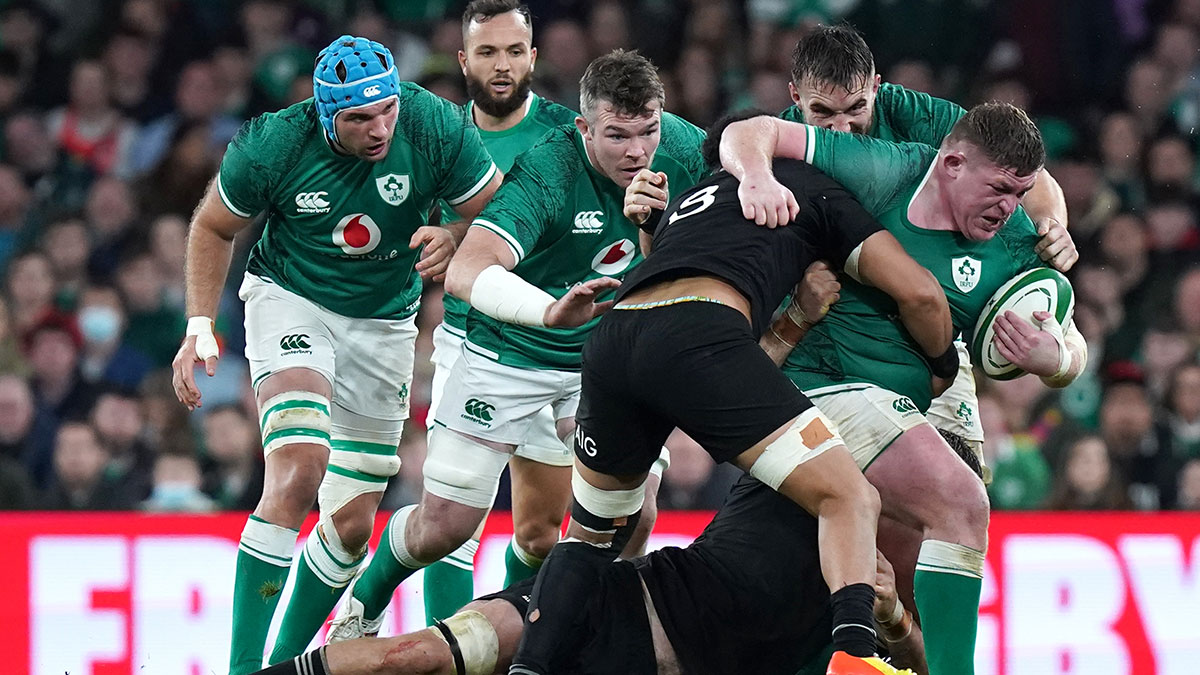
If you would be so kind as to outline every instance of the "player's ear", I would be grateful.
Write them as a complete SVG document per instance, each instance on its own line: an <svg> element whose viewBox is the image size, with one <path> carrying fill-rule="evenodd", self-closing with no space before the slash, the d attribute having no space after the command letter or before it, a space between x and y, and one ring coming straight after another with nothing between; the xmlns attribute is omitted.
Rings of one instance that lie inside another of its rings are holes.
<svg viewBox="0 0 1200 675"><path fill-rule="evenodd" d="M940 160L944 170L947 175L952 178L956 178L960 176L965 169L966 159L965 155L961 151L955 150L951 150L944 153Z"/></svg>
<svg viewBox="0 0 1200 675"><path fill-rule="evenodd" d="M530 72L534 71L536 63L537 57L537 48L533 46L530 50Z"/></svg>
<svg viewBox="0 0 1200 675"><path fill-rule="evenodd" d="M460 68L464 76L468 75L467 74L466 64L466 55L464 51L460 49L457 54L457 57Z"/></svg>
<svg viewBox="0 0 1200 675"><path fill-rule="evenodd" d="M577 116L575 119L575 124L578 130L585 140L592 141L590 133L590 128L586 119L582 116Z"/></svg>
<svg viewBox="0 0 1200 675"><path fill-rule="evenodd" d="M881 85L881 75L877 73L874 75L873 86L873 92L877 93Z"/></svg>
<svg viewBox="0 0 1200 675"><path fill-rule="evenodd" d="M794 82L789 81L788 86L790 97L792 101L798 108L801 104L800 96Z"/></svg>

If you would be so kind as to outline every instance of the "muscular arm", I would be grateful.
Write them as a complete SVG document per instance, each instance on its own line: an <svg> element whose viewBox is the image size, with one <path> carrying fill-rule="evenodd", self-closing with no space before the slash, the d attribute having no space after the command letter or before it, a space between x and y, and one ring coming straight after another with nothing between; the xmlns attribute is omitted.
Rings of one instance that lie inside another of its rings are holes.
<svg viewBox="0 0 1200 675"><path fill-rule="evenodd" d="M1051 174L1043 168L1040 172L1034 185L1023 200L1022 205L1033 222L1040 238L1034 249L1042 259L1061 272L1067 272L1078 260L1078 252L1071 236L1067 231L1068 217L1063 191Z"/></svg>
<svg viewBox="0 0 1200 675"><path fill-rule="evenodd" d="M722 135L719 148L720 157L722 166L740 181L744 182L771 175L772 160L776 157L807 161L807 126L766 116L761 116L728 124Z"/></svg>
<svg viewBox="0 0 1200 675"><path fill-rule="evenodd" d="M209 186L194 214L190 225L185 260L186 307L188 316L215 317L222 288L228 275L235 235L253 222L252 218L242 218L231 212L221 200L214 180Z"/></svg>
<svg viewBox="0 0 1200 675"><path fill-rule="evenodd" d="M471 221L483 210L503 182L503 174L497 170L490 182L478 193L468 201L453 207L456 213L463 219L441 224L445 229L449 230L454 239L456 245L461 245L465 238Z"/></svg>
<svg viewBox="0 0 1200 675"><path fill-rule="evenodd" d="M943 291L933 274L910 257L893 235L884 230L874 234L863 242L857 265L859 279L864 283L880 289L892 297L898 305L901 321L927 357L936 357L946 352L952 342L953 330L949 307Z"/></svg>

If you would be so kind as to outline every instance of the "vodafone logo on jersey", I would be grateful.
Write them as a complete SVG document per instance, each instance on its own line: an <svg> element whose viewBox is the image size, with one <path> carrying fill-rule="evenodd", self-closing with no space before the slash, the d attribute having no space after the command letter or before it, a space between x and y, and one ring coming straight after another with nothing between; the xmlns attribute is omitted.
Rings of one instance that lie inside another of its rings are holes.
<svg viewBox="0 0 1200 675"><path fill-rule="evenodd" d="M346 253L352 255L361 255L371 252L379 245L381 238L381 230L369 215L360 213L346 216L342 218L334 229L332 236L333 243L339 247Z"/></svg>
<svg viewBox="0 0 1200 675"><path fill-rule="evenodd" d="M636 253L636 246L630 239L622 239L612 244L604 247L592 260L592 269L602 275L610 276L622 273L629 267Z"/></svg>

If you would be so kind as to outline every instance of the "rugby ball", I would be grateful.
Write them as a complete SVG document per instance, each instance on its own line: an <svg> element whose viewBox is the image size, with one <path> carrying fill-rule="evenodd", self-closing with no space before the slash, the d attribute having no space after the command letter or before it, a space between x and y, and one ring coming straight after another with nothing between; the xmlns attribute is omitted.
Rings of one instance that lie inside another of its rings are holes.
<svg viewBox="0 0 1200 675"><path fill-rule="evenodd" d="M1057 322L1065 327L1072 319L1074 307L1074 296L1072 287L1064 275L1051 268L1039 268L1019 274L1003 285L986 303L978 319L971 344L972 361L990 378L1000 380L1010 380L1024 375L1025 371L1010 362L1000 354L994 343L996 318L1007 311L1012 311L1036 327L1032 314L1036 311L1045 311L1051 313Z"/></svg>

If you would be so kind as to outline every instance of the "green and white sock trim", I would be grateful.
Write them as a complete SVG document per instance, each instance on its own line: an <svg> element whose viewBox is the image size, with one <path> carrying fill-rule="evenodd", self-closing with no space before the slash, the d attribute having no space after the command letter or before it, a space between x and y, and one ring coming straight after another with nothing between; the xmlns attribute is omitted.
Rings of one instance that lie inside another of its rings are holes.
<svg viewBox="0 0 1200 675"><path fill-rule="evenodd" d="M536 570L542 565L545 559L539 558L524 550L518 543L515 534L510 541L510 548L517 559L523 564L531 569Z"/></svg>
<svg viewBox="0 0 1200 675"><path fill-rule="evenodd" d="M480 545L480 541L475 539L469 539L457 549L446 556L440 561L466 571L474 572L474 559Z"/></svg>
<svg viewBox="0 0 1200 675"><path fill-rule="evenodd" d="M394 559L409 569L416 570L424 568L427 564L416 560L408 551L405 544L405 531L408 518L417 507L416 505L409 505L395 512L391 518L387 529L389 536L388 540L389 550Z"/></svg>
<svg viewBox="0 0 1200 675"><path fill-rule="evenodd" d="M982 580L984 563L984 552L962 545L936 540L927 540L922 543L917 562L916 571L954 574Z"/></svg>
<svg viewBox="0 0 1200 675"><path fill-rule="evenodd" d="M283 567L290 567L299 531L272 524L252 514L247 520L239 542L239 550L268 564Z"/></svg>

